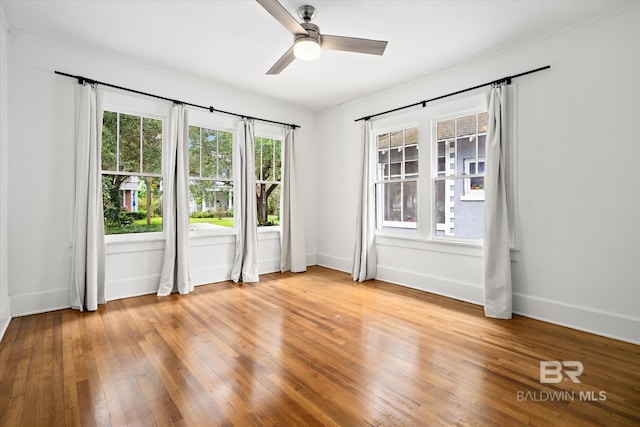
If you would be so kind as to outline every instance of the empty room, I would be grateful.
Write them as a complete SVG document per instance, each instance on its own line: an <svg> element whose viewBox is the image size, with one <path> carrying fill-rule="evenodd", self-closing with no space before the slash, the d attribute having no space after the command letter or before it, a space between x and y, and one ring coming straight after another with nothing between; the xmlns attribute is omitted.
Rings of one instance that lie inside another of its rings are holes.
<svg viewBox="0 0 640 427"><path fill-rule="evenodd" d="M640 426L640 139L640 1L636 0L197 0L0 0L0 426L518 426Z"/></svg>

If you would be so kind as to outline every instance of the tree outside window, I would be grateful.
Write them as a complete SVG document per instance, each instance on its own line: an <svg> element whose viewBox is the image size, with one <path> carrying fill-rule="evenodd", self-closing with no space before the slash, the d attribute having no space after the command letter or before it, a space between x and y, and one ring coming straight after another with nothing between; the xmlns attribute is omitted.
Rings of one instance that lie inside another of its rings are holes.
<svg viewBox="0 0 640 427"><path fill-rule="evenodd" d="M257 136L255 140L255 168L257 208L257 218L258 226L271 226L280 224L280 194L281 188L282 150L282 141L277 139L262 137Z"/></svg>

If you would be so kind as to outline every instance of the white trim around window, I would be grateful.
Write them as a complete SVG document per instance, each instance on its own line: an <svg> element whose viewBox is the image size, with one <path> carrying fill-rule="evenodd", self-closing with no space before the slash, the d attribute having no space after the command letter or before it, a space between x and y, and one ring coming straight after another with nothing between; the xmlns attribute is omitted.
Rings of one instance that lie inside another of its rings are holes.
<svg viewBox="0 0 640 427"><path fill-rule="evenodd" d="M438 173L438 159L437 146L434 142L437 138L435 123L444 118L458 117L487 111L487 93L479 93L465 98L442 101L408 113L377 119L372 122L372 138L381 133L417 126L419 134L419 173L417 181L418 192L416 229L403 228L401 223L386 223L375 232L383 239L378 242L389 242L395 238L401 239L397 242L403 246L407 241L414 241L420 245L432 248L436 245L451 245L452 248L481 247L482 240L452 236L437 236L444 233L445 224L436 224L434 180ZM509 123L511 146L507 154L510 167L508 171L509 189L509 204L512 233L512 248L516 248L515 232L516 206L516 169L515 164L516 144L515 113L510 111ZM468 170L463 170L463 159L461 159L459 167L460 190L463 194L462 201L471 203L484 200L484 190L471 188L471 179L481 177L478 173L471 173L471 163L467 160L465 166ZM515 106L515 88L512 84L509 93L513 99L510 105ZM484 155L478 153L472 162L484 162ZM379 215L381 207L376 201L376 208ZM377 141L372 139L371 144L377 147Z"/></svg>

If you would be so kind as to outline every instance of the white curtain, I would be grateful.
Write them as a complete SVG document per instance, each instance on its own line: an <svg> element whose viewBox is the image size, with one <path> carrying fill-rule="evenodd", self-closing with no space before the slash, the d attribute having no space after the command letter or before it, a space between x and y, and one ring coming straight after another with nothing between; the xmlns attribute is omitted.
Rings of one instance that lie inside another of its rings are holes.
<svg viewBox="0 0 640 427"><path fill-rule="evenodd" d="M165 180L163 184L163 228L166 235L164 261L157 296L168 296L172 291L177 291L181 294L187 294L194 290L190 277L189 268L189 195L188 181L189 177L188 128L188 110L182 105L174 105L171 112L168 147L164 160Z"/></svg>
<svg viewBox="0 0 640 427"><path fill-rule="evenodd" d="M303 217L298 194L294 149L295 129L288 126L285 131L284 144L283 150L284 156L282 176L281 211L281 261L280 265L281 271L302 272L306 271L306 255Z"/></svg>
<svg viewBox="0 0 640 427"><path fill-rule="evenodd" d="M510 256L510 245L507 203L505 151L508 143L507 138L506 123L507 106L506 97L507 93L505 84L492 87L489 97L488 128L485 159L485 201L484 260L484 304L486 316L501 319L512 319L512 290Z"/></svg>
<svg viewBox="0 0 640 427"><path fill-rule="evenodd" d="M353 280L362 282L376 277L376 265L377 264L375 242L375 195L374 191L375 171L375 160L371 137L371 124L369 120L364 120L362 128L362 163L360 192L358 201L356 231L356 241L352 273Z"/></svg>
<svg viewBox="0 0 640 427"><path fill-rule="evenodd" d="M98 304L106 303L105 282L105 256L101 166L102 102L102 89L86 84L80 89L76 125L75 172L73 249L72 259L73 269L71 291L71 305L74 309L92 311L97 310Z"/></svg>
<svg viewBox="0 0 640 427"><path fill-rule="evenodd" d="M235 227L236 231L236 240L235 255L231 275L231 279L235 282L259 282L258 269L257 209L257 203L255 181L255 154L254 149L255 141L253 120L243 118L238 133L238 150L234 160L238 166L240 187L236 195L236 211L235 218L238 223Z"/></svg>

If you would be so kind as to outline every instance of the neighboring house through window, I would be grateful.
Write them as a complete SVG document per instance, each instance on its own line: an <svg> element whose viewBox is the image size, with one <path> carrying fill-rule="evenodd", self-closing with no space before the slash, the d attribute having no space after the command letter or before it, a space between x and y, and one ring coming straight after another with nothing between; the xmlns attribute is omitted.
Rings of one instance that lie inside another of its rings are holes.
<svg viewBox="0 0 640 427"><path fill-rule="evenodd" d="M233 131L229 130L215 129L203 126L189 126L189 206L191 230L213 229L223 227L233 227L233 193L234 186L233 175Z"/></svg>
<svg viewBox="0 0 640 427"><path fill-rule="evenodd" d="M486 143L487 112L470 114L456 115L438 119L434 121L435 132L434 149L436 156L436 172L433 177L435 236L451 237L476 240L484 237L484 159Z"/></svg>
<svg viewBox="0 0 640 427"><path fill-rule="evenodd" d="M377 161L376 184L377 212L377 228L394 228L417 229L417 207L419 168L418 157L418 127L406 127L375 134Z"/></svg>

